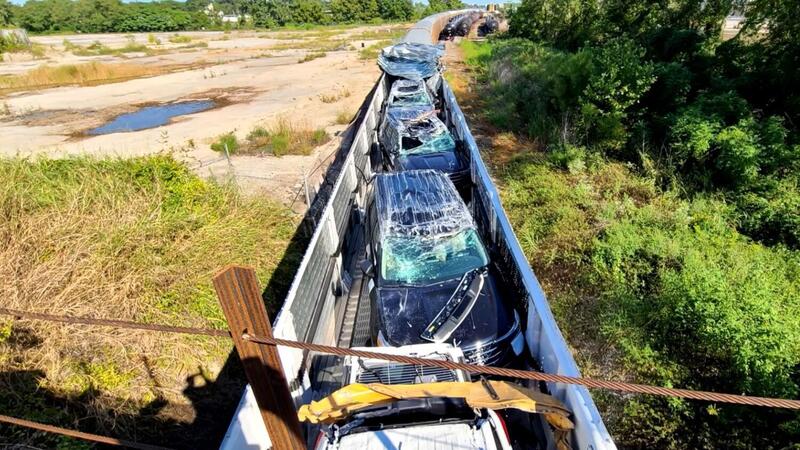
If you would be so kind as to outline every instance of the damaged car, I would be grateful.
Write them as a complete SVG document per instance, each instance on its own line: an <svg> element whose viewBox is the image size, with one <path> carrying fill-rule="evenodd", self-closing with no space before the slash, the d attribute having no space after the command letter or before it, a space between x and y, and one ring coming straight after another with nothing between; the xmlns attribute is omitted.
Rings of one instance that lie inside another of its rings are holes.
<svg viewBox="0 0 800 450"><path fill-rule="evenodd" d="M469 158L462 142L456 141L446 125L438 117L431 97L424 82L405 80L399 80L394 83L389 95L383 122L380 127L378 149L373 152L373 158L380 162L374 165L390 172L429 169L441 171L449 175L460 192L468 191L470 180L470 171Z"/></svg>
<svg viewBox="0 0 800 450"><path fill-rule="evenodd" d="M372 339L377 345L394 347L428 342L449 343L462 349L468 362L489 365L509 365L523 352L524 344L518 314L502 300L496 285L496 272L467 208L448 177L438 171L423 170L377 174L367 210L367 231L371 243L361 269L369 279Z"/></svg>

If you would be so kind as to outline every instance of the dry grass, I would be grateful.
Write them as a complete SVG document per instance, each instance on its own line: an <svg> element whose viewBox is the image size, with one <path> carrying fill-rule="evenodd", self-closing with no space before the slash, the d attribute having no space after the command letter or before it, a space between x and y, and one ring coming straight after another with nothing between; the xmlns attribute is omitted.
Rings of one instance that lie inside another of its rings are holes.
<svg viewBox="0 0 800 450"><path fill-rule="evenodd" d="M347 98L351 96L351 92L346 88L342 88L342 89L334 93L330 94L321 94L319 97L322 102L327 104L334 103L344 98Z"/></svg>
<svg viewBox="0 0 800 450"><path fill-rule="evenodd" d="M350 36L348 37L352 40L396 40L403 37L407 31L407 27L402 26L400 27L393 27L374 29L367 30Z"/></svg>
<svg viewBox="0 0 800 450"><path fill-rule="evenodd" d="M0 78L0 90L14 90L49 87L74 84L100 84L141 77L155 75L164 71L156 67L125 63L108 63L92 62L84 64L52 66L42 66L21 75Z"/></svg>
<svg viewBox="0 0 800 450"><path fill-rule="evenodd" d="M345 109L341 109L337 114L335 120L335 124L341 125L345 125L350 123L354 116L353 110Z"/></svg>
<svg viewBox="0 0 800 450"><path fill-rule="evenodd" d="M187 35L182 35L176 34L174 35L169 37L169 42L172 43L179 44L183 44L188 43L192 41L191 37Z"/></svg>
<svg viewBox="0 0 800 450"><path fill-rule="evenodd" d="M78 56L92 56L109 55L122 56L127 53L145 53L149 55L153 55L159 53L143 44L137 44L134 40L130 39L124 47L116 48L109 47L97 41L87 46L83 46L77 45L66 39L63 42L64 49Z"/></svg>
<svg viewBox="0 0 800 450"><path fill-rule="evenodd" d="M263 198L243 199L233 187L213 184L195 177L185 166L168 156L121 160L96 160L85 157L61 160L0 159L0 295L3 306L32 311L203 327L226 327L211 286L212 273L232 261L256 267L262 283L269 279L285 251L298 219L290 211ZM188 416L175 418L159 417L158 423L193 421L185 380L193 376L212 380L218 375L231 346L229 340L37 322L0 320L0 404L4 413L119 436L150 435L150 442L168 443L154 438L168 435L141 427L146 409L167 416L171 405L186 405ZM56 441L28 435L13 437L12 442L37 444L38 448L56 448ZM278 298L268 298L272 310L278 305ZM199 436L186 436L187 442Z"/></svg>
<svg viewBox="0 0 800 450"><path fill-rule="evenodd" d="M281 43L270 46L269 50L279 51L282 50L307 50L315 52L326 52L344 50L350 47L348 43L342 40L314 39L309 40L295 41Z"/></svg>
<svg viewBox="0 0 800 450"><path fill-rule="evenodd" d="M298 63L303 63L311 61L316 59L325 57L327 54L324 52L311 52L313 53L308 53L302 58L298 60Z"/></svg>

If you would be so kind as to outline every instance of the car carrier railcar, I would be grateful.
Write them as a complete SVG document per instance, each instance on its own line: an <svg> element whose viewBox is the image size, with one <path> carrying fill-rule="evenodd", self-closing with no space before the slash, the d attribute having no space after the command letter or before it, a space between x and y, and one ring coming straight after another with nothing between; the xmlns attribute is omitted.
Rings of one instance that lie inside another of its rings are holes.
<svg viewBox="0 0 800 450"><path fill-rule="evenodd" d="M369 340L369 301L366 283L360 269L365 253L364 215L368 184L373 172L370 163L370 150L376 142L381 110L390 88L385 76L381 76L362 107L353 141L340 157L341 165L335 169L336 178L316 226L308 247L283 306L274 322L273 333L279 338L347 347L364 346ZM444 120L455 137L466 144L470 157L470 177L473 184L470 208L481 237L497 262L503 267L505 296L517 299L515 306L520 313L527 353L541 371L571 376L581 376L555 321L544 294L523 253L500 203L497 191L482 160L477 146L453 93L443 79L436 95L442 100ZM340 360L280 346L278 350L297 407L328 394L334 387L331 382L344 375L336 369L342 366ZM586 387L548 382L547 390L570 409L575 428L570 437L573 448L599 450L616 448ZM271 445L251 390L248 385L221 445L221 449L268 449ZM469 10L429 16L415 25L404 38L405 42L432 43L452 15L476 12Z"/></svg>

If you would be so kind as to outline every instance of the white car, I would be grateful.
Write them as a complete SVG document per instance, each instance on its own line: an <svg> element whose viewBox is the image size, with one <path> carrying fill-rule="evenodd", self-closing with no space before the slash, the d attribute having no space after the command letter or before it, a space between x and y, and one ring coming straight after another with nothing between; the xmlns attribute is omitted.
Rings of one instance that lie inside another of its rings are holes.
<svg viewBox="0 0 800 450"><path fill-rule="evenodd" d="M354 411L345 419L321 429L312 448L316 450L349 449L460 449L511 450L511 444L502 418L493 411L485 408L473 408L463 399L432 396L430 397L406 399L380 403ZM397 386L427 383L468 383L470 378L466 372L396 363L375 359L367 359L348 356L344 358L344 381L348 386L377 384L387 386ZM422 344L400 347L381 347L357 348L368 351L461 362L464 358L461 350L448 344Z"/></svg>

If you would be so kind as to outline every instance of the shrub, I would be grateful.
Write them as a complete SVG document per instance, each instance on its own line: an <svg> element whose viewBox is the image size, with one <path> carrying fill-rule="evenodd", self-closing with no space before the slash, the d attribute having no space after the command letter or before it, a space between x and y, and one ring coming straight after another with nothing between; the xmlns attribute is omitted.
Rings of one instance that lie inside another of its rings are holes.
<svg viewBox="0 0 800 450"><path fill-rule="evenodd" d="M629 367L640 380L659 384L757 395L794 398L798 395L797 369L800 365L800 261L796 254L751 243L732 228L728 222L733 213L730 207L713 200L686 202L665 199L657 204L632 209L603 232L595 242L592 252L595 284L603 287L604 313L600 319L607 339L618 344ZM723 421L734 423L751 414L734 407L719 407L712 418L704 414L699 404L671 419L669 414L661 416L661 426L670 422ZM760 447L765 445L763 429L776 420L788 421L783 412L777 411L752 421L749 436L736 436L737 445ZM678 438L694 444L683 444L689 447L702 446L703 433ZM790 434L779 434L773 437L779 442L791 441ZM712 440L722 447L727 437L717 437ZM653 434L647 446L658 445Z"/></svg>
<svg viewBox="0 0 800 450"><path fill-rule="evenodd" d="M211 144L211 149L215 151L220 152L231 154L235 154L239 149L239 143L234 133L227 133L218 137L216 142Z"/></svg>
<svg viewBox="0 0 800 450"><path fill-rule="evenodd" d="M350 123L353 117L353 114L350 110L343 109L338 112L336 116L335 123L339 125L345 125Z"/></svg>

